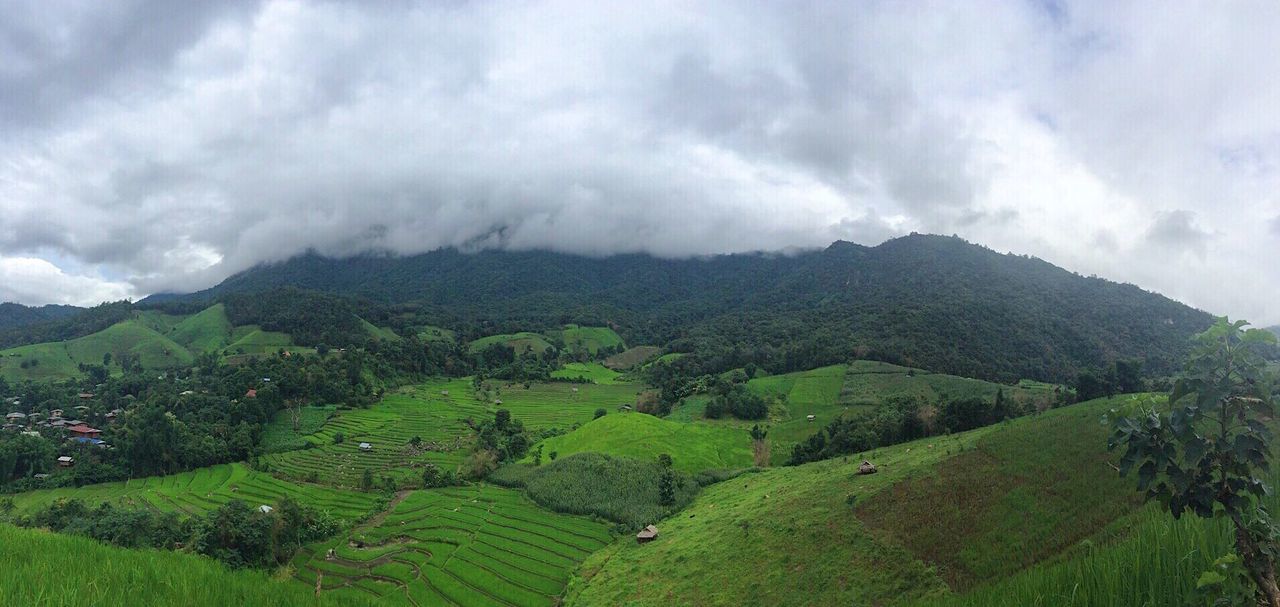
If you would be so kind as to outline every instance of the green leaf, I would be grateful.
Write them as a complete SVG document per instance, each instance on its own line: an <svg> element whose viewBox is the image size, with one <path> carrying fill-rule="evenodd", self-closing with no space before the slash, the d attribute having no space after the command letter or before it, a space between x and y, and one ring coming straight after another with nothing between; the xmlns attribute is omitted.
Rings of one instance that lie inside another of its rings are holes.
<svg viewBox="0 0 1280 607"><path fill-rule="evenodd" d="M1205 571L1197 581L1196 586L1198 590L1207 586L1216 585L1226 581L1226 577L1219 573L1214 571Z"/></svg>

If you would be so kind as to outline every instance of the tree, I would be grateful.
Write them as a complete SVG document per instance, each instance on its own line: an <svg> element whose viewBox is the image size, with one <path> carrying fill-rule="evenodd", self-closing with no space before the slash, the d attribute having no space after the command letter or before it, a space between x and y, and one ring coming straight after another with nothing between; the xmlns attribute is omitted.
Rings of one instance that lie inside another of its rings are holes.
<svg viewBox="0 0 1280 607"><path fill-rule="evenodd" d="M595 411L593 419L598 419L605 416L607 414L607 410L603 408L599 408Z"/></svg>
<svg viewBox="0 0 1280 607"><path fill-rule="evenodd" d="M1280 594L1275 571L1280 533L1259 501L1270 491L1259 476L1270 468L1270 432L1261 420L1274 414L1273 381L1261 352L1275 342L1275 336L1260 329L1245 329L1247 322L1222 319L1196 338L1183 374L1176 381L1168 400L1172 411L1166 414L1150 408L1133 417L1115 416L1114 433L1107 446L1126 448L1119 465L1122 476L1137 467L1138 490L1165 505L1176 519L1188 510L1202 517L1224 516L1233 522L1237 552L1257 590L1261 605L1280 607Z"/></svg>
<svg viewBox="0 0 1280 607"><path fill-rule="evenodd" d="M371 470L367 468L363 470L361 481L361 489L364 491L371 491L373 484L373 476Z"/></svg>

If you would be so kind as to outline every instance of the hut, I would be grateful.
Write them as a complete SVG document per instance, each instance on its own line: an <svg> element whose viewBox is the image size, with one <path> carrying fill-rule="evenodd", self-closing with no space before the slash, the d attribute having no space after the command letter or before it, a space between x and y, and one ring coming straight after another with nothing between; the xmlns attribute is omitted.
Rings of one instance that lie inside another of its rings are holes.
<svg viewBox="0 0 1280 607"><path fill-rule="evenodd" d="M256 398L257 394L257 389L249 388L243 397L248 398Z"/></svg>
<svg viewBox="0 0 1280 607"><path fill-rule="evenodd" d="M79 393L78 396L80 399L85 400L91 399L95 396L94 395L93 393L82 392L84 393Z"/></svg>
<svg viewBox="0 0 1280 607"><path fill-rule="evenodd" d="M17 423L22 421L26 419L27 415L23 413L14 411L6 415L6 420L12 423Z"/></svg>
<svg viewBox="0 0 1280 607"><path fill-rule="evenodd" d="M864 475L869 474L873 474L877 472L876 466L870 462L865 459L859 467L858 474Z"/></svg>
<svg viewBox="0 0 1280 607"><path fill-rule="evenodd" d="M654 540L659 534L658 529L653 525L649 525L636 534L637 543L642 544Z"/></svg>
<svg viewBox="0 0 1280 607"><path fill-rule="evenodd" d="M816 420L816 415L812 414L806 415L807 421L812 422Z"/></svg>
<svg viewBox="0 0 1280 607"><path fill-rule="evenodd" d="M54 409L50 411L50 418L59 418L63 416L64 411L61 409Z"/></svg>
<svg viewBox="0 0 1280 607"><path fill-rule="evenodd" d="M371 443L366 442L362 442L358 444L361 451L367 452L371 451L373 447Z"/></svg>
<svg viewBox="0 0 1280 607"><path fill-rule="evenodd" d="M261 505L258 507L258 511L265 514L270 514L273 510L272 506L267 505Z"/></svg>
<svg viewBox="0 0 1280 607"><path fill-rule="evenodd" d="M74 459L69 456L61 456L57 458L57 462L58 466L63 467L70 467L74 465Z"/></svg>
<svg viewBox="0 0 1280 607"><path fill-rule="evenodd" d="M71 432L74 437L78 438L95 439L99 438L101 431L81 423L79 424L68 427L67 430Z"/></svg>

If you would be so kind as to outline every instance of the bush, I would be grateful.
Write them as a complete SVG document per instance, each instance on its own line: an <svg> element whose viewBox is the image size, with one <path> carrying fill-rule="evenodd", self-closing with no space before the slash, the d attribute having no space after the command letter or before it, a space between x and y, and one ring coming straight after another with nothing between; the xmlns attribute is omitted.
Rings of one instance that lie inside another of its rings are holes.
<svg viewBox="0 0 1280 607"><path fill-rule="evenodd" d="M341 444L344 442L345 438L344 434L341 432L339 432L334 434L332 439L334 444Z"/></svg>
<svg viewBox="0 0 1280 607"><path fill-rule="evenodd" d="M607 410L603 408L599 408L595 410L593 419L598 419L605 416L607 414Z"/></svg>

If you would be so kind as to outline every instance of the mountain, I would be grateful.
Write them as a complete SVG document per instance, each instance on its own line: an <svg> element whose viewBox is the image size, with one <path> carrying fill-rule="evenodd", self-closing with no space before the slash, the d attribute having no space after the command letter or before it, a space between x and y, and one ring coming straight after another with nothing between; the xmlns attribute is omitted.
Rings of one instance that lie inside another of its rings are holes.
<svg viewBox="0 0 1280 607"><path fill-rule="evenodd" d="M6 302L0 304L0 330L26 326L43 322L61 319L72 315L82 310L82 308L66 305L27 306L15 303Z"/></svg>
<svg viewBox="0 0 1280 607"><path fill-rule="evenodd" d="M790 254L738 254L689 259L664 259L637 254L597 258L540 251L485 251L468 254L451 248L405 257L369 255L338 260L311 254L246 270L207 290L189 295L158 295L142 303L210 301L233 294L261 293L283 286L354 296L385 304L414 304L419 313L441 325L484 327L497 322L520 323L531 329L570 322L613 326L629 344L651 343L703 354L708 366L729 368L751 362L775 372L810 368L858 357L870 357L960 375L1010 381L1022 377L1061 381L1120 358L1144 359L1148 373L1170 373L1187 348L1187 338L1209 325L1212 316L1138 287L1075 274L1033 257L999 253L957 238L914 234L870 247L839 241L824 249Z"/></svg>

